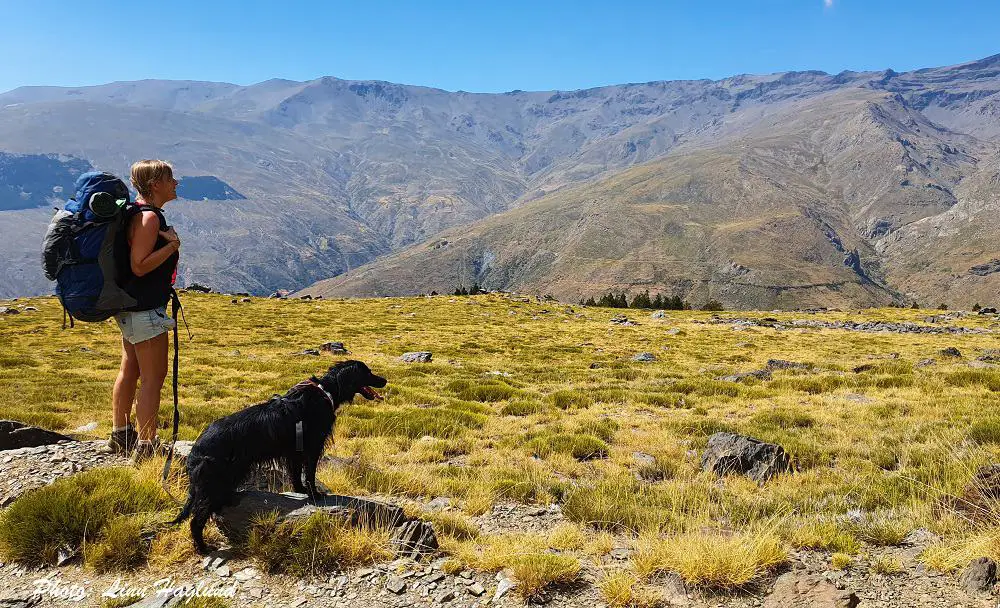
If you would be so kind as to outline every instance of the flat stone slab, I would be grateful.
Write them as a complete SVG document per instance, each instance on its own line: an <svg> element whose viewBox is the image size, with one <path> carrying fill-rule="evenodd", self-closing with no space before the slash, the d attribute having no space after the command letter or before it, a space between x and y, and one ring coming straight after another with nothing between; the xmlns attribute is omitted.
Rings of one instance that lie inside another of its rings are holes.
<svg viewBox="0 0 1000 608"><path fill-rule="evenodd" d="M67 436L12 420L0 420L0 451L31 447L36 447L54 444L64 441L76 441Z"/></svg>

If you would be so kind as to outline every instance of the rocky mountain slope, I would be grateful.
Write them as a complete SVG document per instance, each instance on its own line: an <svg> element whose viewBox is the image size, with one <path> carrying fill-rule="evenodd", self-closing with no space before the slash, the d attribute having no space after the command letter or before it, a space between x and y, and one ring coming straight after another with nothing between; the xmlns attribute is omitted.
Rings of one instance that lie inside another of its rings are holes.
<svg viewBox="0 0 1000 608"><path fill-rule="evenodd" d="M80 88L29 87L0 94L0 151L12 155L46 155L124 173L131 161L149 156L170 159L181 177L214 180L199 200L182 200L167 207L186 244L180 280L260 293L342 275L312 291L333 294L411 293L476 280L492 287L532 288L574 298L612 287L675 292L694 300L712 295L731 305L788 305L841 302L873 303L934 294L954 286L985 297L996 291L995 277L968 270L993 263L988 244L959 248L991 230L990 166L996 167L1000 97L1000 55L969 64L904 73L805 72L612 86L572 92L455 93L421 87L323 78L305 83L273 80L246 87L219 83L145 81ZM42 292L50 288L36 271L37 241L49 214L33 208L0 211L0 253L0 296ZM0 186L37 202L42 184L23 185L0 171ZM519 243L508 243L506 230L525 234ZM358 266L397 251L359 273ZM625 184L642 191L624 195ZM52 188L64 181L54 172Z"/></svg>

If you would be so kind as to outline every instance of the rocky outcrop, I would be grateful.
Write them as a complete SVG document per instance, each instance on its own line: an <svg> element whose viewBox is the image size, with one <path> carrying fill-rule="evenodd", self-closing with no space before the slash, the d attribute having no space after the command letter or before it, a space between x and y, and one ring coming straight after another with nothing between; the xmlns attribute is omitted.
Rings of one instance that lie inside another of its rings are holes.
<svg viewBox="0 0 1000 608"><path fill-rule="evenodd" d="M754 438L721 431L711 436L701 458L701 468L706 471L711 471L719 475L736 474L743 474L760 483L765 482L776 474L791 470L790 458L781 446L763 442Z"/></svg>
<svg viewBox="0 0 1000 608"><path fill-rule="evenodd" d="M75 441L67 436L12 420L0 420L0 451L31 447L36 447L64 442Z"/></svg>
<svg viewBox="0 0 1000 608"><path fill-rule="evenodd" d="M777 578L772 592L764 601L763 608L855 608L860 602L858 596L851 591L838 589L835 585L817 576L794 573L787 573Z"/></svg>
<svg viewBox="0 0 1000 608"><path fill-rule="evenodd" d="M351 523L357 525L375 525L389 527L393 527L403 524L406 518L401 508L391 505L344 496L332 495L325 495L315 503L303 494L289 493L278 494L258 491L238 492L232 504L226 507L217 515L215 520L221 530L231 541L238 543L245 540L255 518L267 513L276 512L280 521L294 521L307 518L317 511L344 518Z"/></svg>
<svg viewBox="0 0 1000 608"><path fill-rule="evenodd" d="M961 577L961 584L969 593L976 593L989 592L997 582L997 564L991 559L987 557L982 557L971 561L964 571Z"/></svg>
<svg viewBox="0 0 1000 608"><path fill-rule="evenodd" d="M427 351L417 351L413 352L408 352L403 354L400 358L403 362L412 363L430 363L432 360L432 353Z"/></svg>

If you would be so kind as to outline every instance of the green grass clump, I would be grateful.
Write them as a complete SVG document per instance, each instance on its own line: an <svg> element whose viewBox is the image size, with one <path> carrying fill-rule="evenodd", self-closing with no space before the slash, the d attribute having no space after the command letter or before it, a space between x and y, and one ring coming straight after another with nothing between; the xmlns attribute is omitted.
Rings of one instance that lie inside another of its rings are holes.
<svg viewBox="0 0 1000 608"><path fill-rule="evenodd" d="M134 570L145 564L148 558L151 542L159 526L145 514L141 515L127 515L114 518L104 527L97 542L85 544L85 562L99 573Z"/></svg>
<svg viewBox="0 0 1000 608"><path fill-rule="evenodd" d="M843 530L834 523L814 520L804 521L793 524L788 535L788 540L793 547L799 548L830 551L852 555L858 553L861 547L859 541L851 534Z"/></svg>
<svg viewBox="0 0 1000 608"><path fill-rule="evenodd" d="M338 426L342 424L348 437L369 437L397 435L414 439L426 436L442 438L453 438L463 435L467 430L481 428L485 423L488 416L447 408L406 408L394 411L355 406L345 410L338 420Z"/></svg>
<svg viewBox="0 0 1000 608"><path fill-rule="evenodd" d="M506 416L525 416L540 413L545 411L550 407L540 401L526 400L515 400L504 404L500 410L500 414Z"/></svg>
<svg viewBox="0 0 1000 608"><path fill-rule="evenodd" d="M765 427L780 429L793 429L810 428L816 424L816 418L807 412L789 409L779 408L759 413L753 416L752 421L755 425Z"/></svg>
<svg viewBox="0 0 1000 608"><path fill-rule="evenodd" d="M990 416L972 422L967 435L969 439L981 444L995 444L1000 443L1000 417Z"/></svg>
<svg viewBox="0 0 1000 608"><path fill-rule="evenodd" d="M508 400L516 396L520 391L502 382L486 380L478 381L460 379L449 382L445 389L461 399L470 401L493 402Z"/></svg>
<svg viewBox="0 0 1000 608"><path fill-rule="evenodd" d="M304 520L279 523L277 513L272 513L259 518L252 526L243 549L264 571L301 576L311 576L386 561L393 557L389 545L389 532L385 529L353 527L341 519L317 511Z"/></svg>
<svg viewBox="0 0 1000 608"><path fill-rule="evenodd" d="M592 395L586 392L574 390L559 390L549 395L549 399L554 406L562 410L583 408L587 408L594 403L594 399Z"/></svg>
<svg viewBox="0 0 1000 608"><path fill-rule="evenodd" d="M124 468L105 468L92 470L59 480L48 486L31 491L21 497L0 515L0 553L5 561L14 561L28 565L38 566L55 563L61 548L79 549L86 542L99 540L111 522L116 522L112 530L117 542L134 530L125 520L115 521L122 516L156 512L173 506L169 498L154 481L141 478L135 470Z"/></svg>
<svg viewBox="0 0 1000 608"><path fill-rule="evenodd" d="M554 454L567 454L578 460L586 460L606 457L610 448L607 443L598 438L591 435L561 433L559 434L548 434L540 436L528 442L527 447L533 454L541 458L546 458Z"/></svg>
<svg viewBox="0 0 1000 608"><path fill-rule="evenodd" d="M708 532L690 532L667 538L644 537L639 540L633 560L638 574L642 577L649 577L657 573L676 572L689 584L714 589L738 589L759 580L788 560L788 553L774 532L761 531L743 533L727 534Z"/></svg>

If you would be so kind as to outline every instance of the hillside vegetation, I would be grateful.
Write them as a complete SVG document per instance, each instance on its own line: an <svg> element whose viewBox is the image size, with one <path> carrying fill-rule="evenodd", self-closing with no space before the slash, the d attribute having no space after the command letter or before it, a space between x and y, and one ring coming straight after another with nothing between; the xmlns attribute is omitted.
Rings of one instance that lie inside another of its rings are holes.
<svg viewBox="0 0 1000 608"><path fill-rule="evenodd" d="M939 311L888 309L820 313L716 313L672 310L660 319L638 310L625 311L638 325L608 323L619 311L498 295L356 300L261 300L233 304L229 296L182 294L194 338L181 343L181 438L193 439L213 419L266 398L331 365L335 357L295 354L335 339L388 380L384 402L357 401L341 410L331 453L343 460L322 470L321 480L335 492L394 497L418 510L430 498L447 497L456 508L437 518L444 549L460 567L491 571L510 566L527 582L545 568L547 581L567 579L617 546L632 550L623 570L607 579L605 593L637 593L661 572L679 572L688 582L714 588L739 588L774 570L795 546L840 553L838 564L895 545L914 529L926 528L943 538L920 556L931 567L949 571L982 554L1000 558L1000 535L947 508L949 496L959 495L978 467L1000 457L1000 371L995 366L996 316L962 315L925 319ZM109 431L111 385L118 365L120 335L113 321L60 330L61 311L55 298L15 301L38 310L0 316L0 418L14 418L64 432L96 420L98 437ZM699 457L709 435L725 429L780 444L792 455L795 470L760 485L740 476L721 478L700 470ZM544 534L482 533L469 520L503 503L558 504L572 523ZM881 333L793 325L794 320L901 322L936 328L965 327L982 333ZM432 363L403 363L400 354L420 350L433 351ZM773 370L770 380L720 378L769 367ZM165 387L160 436L167 436L169 389ZM559 557L526 563L524 555L548 555L550 548ZM652 353L654 362L633 361L637 353ZM800 365L767 364L773 358Z"/></svg>

